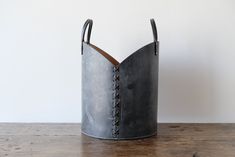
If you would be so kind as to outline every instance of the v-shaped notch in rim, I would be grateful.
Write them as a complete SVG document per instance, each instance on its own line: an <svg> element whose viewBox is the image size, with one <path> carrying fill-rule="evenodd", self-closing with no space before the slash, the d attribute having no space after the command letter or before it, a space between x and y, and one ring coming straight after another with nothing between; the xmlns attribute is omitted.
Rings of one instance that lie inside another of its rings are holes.
<svg viewBox="0 0 235 157"><path fill-rule="evenodd" d="M99 53L104 57L115 66L122 64L124 62L129 59L133 56L138 52L148 46L152 44L154 44L155 46L156 42L153 42L145 45L138 49L132 53L121 62L119 62L113 57L109 54L100 48L94 45L94 44L84 42L81 44L87 44L85 45L89 46L95 50Z"/></svg>

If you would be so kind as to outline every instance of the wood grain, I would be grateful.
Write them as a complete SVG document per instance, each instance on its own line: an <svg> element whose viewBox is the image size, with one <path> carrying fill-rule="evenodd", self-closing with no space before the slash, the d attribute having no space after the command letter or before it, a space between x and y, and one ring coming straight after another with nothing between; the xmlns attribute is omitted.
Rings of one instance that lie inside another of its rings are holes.
<svg viewBox="0 0 235 157"><path fill-rule="evenodd" d="M145 156L154 157L235 157L235 124L158 124L158 135L150 138L136 140L116 141L102 140L91 138L81 134L80 129L80 124L12 124L0 123L0 157L108 157L112 156L129 157L141 157Z"/></svg>

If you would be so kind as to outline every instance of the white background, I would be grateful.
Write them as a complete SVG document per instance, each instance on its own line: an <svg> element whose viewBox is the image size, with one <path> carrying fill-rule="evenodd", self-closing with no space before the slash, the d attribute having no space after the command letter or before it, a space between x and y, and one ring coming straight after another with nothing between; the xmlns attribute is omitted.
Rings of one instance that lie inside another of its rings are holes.
<svg viewBox="0 0 235 157"><path fill-rule="evenodd" d="M159 122L235 122L235 1L231 0L92 0L0 0L0 122L81 122L81 63L80 46L81 28L87 18L92 18L94 22L91 42L105 50L120 61L124 59L134 51L153 40L149 18L155 18L158 28L160 44L159 115Z"/></svg>

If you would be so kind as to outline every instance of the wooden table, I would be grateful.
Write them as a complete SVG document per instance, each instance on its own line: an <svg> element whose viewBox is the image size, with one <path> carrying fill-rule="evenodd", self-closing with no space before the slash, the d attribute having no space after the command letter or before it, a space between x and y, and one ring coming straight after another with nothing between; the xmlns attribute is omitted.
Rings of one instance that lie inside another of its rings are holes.
<svg viewBox="0 0 235 157"><path fill-rule="evenodd" d="M159 124L158 135L153 137L139 140L113 141L94 139L81 134L80 129L80 124L12 124L0 123L0 157L109 157L113 156L128 157L140 157L144 156L157 157L235 157L235 124Z"/></svg>

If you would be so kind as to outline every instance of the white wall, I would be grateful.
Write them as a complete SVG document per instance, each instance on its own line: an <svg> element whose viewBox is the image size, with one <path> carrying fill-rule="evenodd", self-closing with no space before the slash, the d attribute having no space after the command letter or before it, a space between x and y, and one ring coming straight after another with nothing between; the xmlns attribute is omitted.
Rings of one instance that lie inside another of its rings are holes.
<svg viewBox="0 0 235 157"><path fill-rule="evenodd" d="M160 47L159 113L159 122L235 122L235 1L231 0L96 0L92 1L88 0L0 0L0 122L81 122L81 66L80 43L81 28L86 18L92 18L94 23L91 41L99 46L121 61L135 50L152 41L152 34L149 19L155 17L159 33Z"/></svg>

